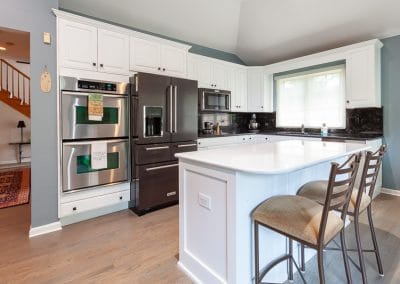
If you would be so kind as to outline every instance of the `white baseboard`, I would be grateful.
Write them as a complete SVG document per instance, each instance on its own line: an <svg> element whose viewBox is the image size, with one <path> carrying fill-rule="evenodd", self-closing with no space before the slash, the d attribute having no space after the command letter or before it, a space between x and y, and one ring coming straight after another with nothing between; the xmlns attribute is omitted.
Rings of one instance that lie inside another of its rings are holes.
<svg viewBox="0 0 400 284"><path fill-rule="evenodd" d="M179 261L178 260L177 266L178 264L178 268L182 271L195 283L203 283L193 274Z"/></svg>
<svg viewBox="0 0 400 284"><path fill-rule="evenodd" d="M400 190L396 190L387 188L383 188L382 186L381 193L383 193L396 196L400 196Z"/></svg>
<svg viewBox="0 0 400 284"><path fill-rule="evenodd" d="M57 231L62 229L62 227L60 221L58 221L52 223L37 227L31 228L29 232L29 238L30 238L41 235Z"/></svg>

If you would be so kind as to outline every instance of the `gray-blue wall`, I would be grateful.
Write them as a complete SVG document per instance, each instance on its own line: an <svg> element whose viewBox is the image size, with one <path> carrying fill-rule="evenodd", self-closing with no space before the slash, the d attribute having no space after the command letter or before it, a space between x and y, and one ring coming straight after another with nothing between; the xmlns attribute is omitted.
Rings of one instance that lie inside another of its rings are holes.
<svg viewBox="0 0 400 284"><path fill-rule="evenodd" d="M187 44L192 46L189 52L192 53L210 57L234 63L245 65L245 64L238 56L234 54L203 46L173 38L163 35L135 28L135 27L128 26L113 22L98 18L90 15L83 14L78 11L72 11L64 8L60 5L59 9L75 14L93 19L111 24L129 29L148 34L156 36L162 38L182 43Z"/></svg>
<svg viewBox="0 0 400 284"><path fill-rule="evenodd" d="M56 121L57 117L56 100L56 19L51 10L58 7L58 0L42 0L38 1L26 0L0 0L1 15L0 16L0 26L30 32L31 80L31 146L32 150L31 201L31 226L35 227L54 222L58 220L57 164L57 134ZM40 89L40 76L46 64L53 80L52 89L50 93L43 93ZM52 45L42 44L43 32L51 32L52 38Z"/></svg>
<svg viewBox="0 0 400 284"><path fill-rule="evenodd" d="M385 140L388 145L388 152L383 162L383 186L387 188L400 190L400 35L382 40L384 45L382 49L382 99L384 118L384 132Z"/></svg>

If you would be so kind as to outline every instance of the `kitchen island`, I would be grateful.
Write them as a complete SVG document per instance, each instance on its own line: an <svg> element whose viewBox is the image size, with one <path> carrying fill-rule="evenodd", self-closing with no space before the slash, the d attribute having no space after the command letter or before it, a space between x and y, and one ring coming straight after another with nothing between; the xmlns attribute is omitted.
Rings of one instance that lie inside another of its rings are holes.
<svg viewBox="0 0 400 284"><path fill-rule="evenodd" d="M177 154L179 161L179 194L180 198L179 213L179 266L195 281L199 283L253 283L254 272L253 239L251 212L259 203L274 195L294 194L301 185L312 180L328 179L331 161L343 162L349 154L369 149L367 145L344 143L293 140L270 143L239 145L218 149ZM287 240L280 235L263 228L260 232L260 267L286 252ZM287 264L283 263L271 271L264 280L271 282L284 282L287 278ZM314 252L308 249L306 259L311 258ZM297 245L293 254L297 255Z"/></svg>

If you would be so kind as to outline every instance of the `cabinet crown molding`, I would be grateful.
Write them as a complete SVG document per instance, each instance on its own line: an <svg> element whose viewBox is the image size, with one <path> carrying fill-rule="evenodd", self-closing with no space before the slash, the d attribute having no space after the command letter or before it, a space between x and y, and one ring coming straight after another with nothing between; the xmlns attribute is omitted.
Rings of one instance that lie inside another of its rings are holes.
<svg viewBox="0 0 400 284"><path fill-rule="evenodd" d="M148 34L142 32L136 31L132 28L133 29L123 27L102 21L83 16L68 12L57 9L51 9L57 18L61 18L67 20L83 24L90 25L94 27L116 32L128 35L133 37L138 38L154 41L159 43L168 45L183 49L187 51L193 46L175 41L162 38L154 35Z"/></svg>

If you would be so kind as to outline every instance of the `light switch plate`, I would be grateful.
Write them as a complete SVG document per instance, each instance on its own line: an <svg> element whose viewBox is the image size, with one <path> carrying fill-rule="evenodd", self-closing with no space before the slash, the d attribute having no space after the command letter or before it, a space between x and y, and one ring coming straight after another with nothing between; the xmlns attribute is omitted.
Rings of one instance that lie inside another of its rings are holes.
<svg viewBox="0 0 400 284"><path fill-rule="evenodd" d="M43 42L46 44L51 44L51 34L48 32L44 32L43 35Z"/></svg>
<svg viewBox="0 0 400 284"><path fill-rule="evenodd" d="M211 197L206 195L202 193L199 193L198 196L198 201L199 205L209 210L211 210Z"/></svg>

